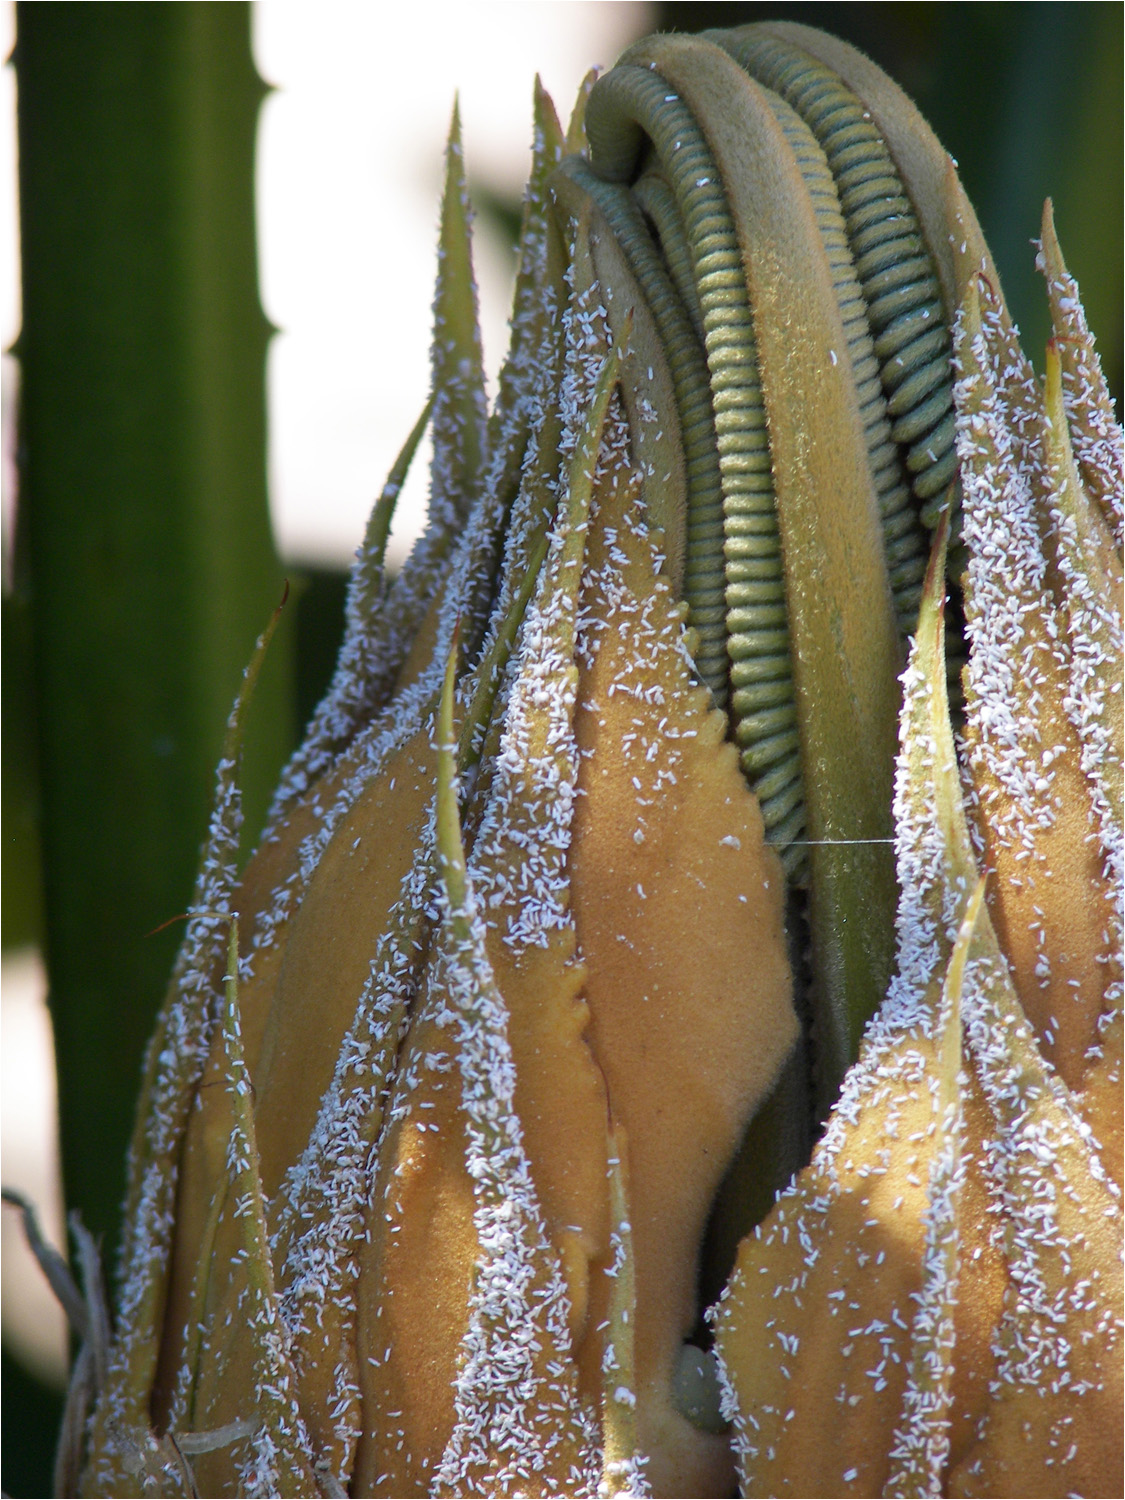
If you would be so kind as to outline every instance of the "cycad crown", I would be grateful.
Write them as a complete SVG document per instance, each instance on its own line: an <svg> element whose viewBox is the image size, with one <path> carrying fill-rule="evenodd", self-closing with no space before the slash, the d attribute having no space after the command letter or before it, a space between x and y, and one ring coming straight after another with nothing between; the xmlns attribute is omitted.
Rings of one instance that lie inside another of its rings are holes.
<svg viewBox="0 0 1125 1500"><path fill-rule="evenodd" d="M1055 328L1044 392L1020 352L991 262L946 156L904 96L868 60L829 37L790 25L642 42L582 97L566 141L540 89L508 360L491 413L485 403L459 127L453 118L441 228L431 398L376 508L352 577L338 673L281 785L262 846L239 878L237 752L262 642L232 716L194 913L151 1050L133 1150L115 1339L85 1458L84 1493L729 1494L736 1471L746 1494L1109 1493L1120 1405L1121 439L1048 215L1042 249ZM429 529L396 580L382 568L394 499L426 423L434 436ZM942 605L947 588L964 616L969 653L960 746L950 724ZM720 1280L833 1108L816 1153L743 1245L709 1337L700 1320L698 1274Z"/></svg>

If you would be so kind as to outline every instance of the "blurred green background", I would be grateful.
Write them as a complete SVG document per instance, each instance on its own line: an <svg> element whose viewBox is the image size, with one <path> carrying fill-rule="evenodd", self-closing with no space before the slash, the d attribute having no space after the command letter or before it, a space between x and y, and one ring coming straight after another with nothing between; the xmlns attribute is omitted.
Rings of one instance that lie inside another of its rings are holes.
<svg viewBox="0 0 1125 1500"><path fill-rule="evenodd" d="M20 334L19 505L3 593L3 947L39 946L46 955L57 1047L63 1166L69 1200L112 1254L139 1059L178 943L178 927L151 931L188 903L224 721L253 641L283 590L270 533L266 491L264 358L270 331L258 303L253 167L257 113L263 92L250 56L250 7L242 4L19 4L16 9L24 329ZM1121 236L1122 7L1115 4L916 4L675 4L635 8L641 26L688 30L783 16L822 26L861 47L907 89L958 162L1033 357L1046 337L1046 311L1030 245L1048 192L1117 399L1122 379ZM293 596L253 707L245 776L250 830L260 821L273 780L329 676L341 623L343 575L290 569ZM14 1496L47 1494L59 1396L37 1384L4 1349L2 1488ZM509 224L517 207L480 192L477 210Z"/></svg>

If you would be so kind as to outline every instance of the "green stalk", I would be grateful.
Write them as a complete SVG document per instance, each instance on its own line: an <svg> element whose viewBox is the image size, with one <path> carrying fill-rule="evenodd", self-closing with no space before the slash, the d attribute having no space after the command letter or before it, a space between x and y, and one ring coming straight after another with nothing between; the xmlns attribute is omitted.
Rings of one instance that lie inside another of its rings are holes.
<svg viewBox="0 0 1125 1500"><path fill-rule="evenodd" d="M257 112L265 90L251 63L248 5L95 5L40 3L16 8L24 326L17 346L23 373L21 503L30 567L41 779L47 958L58 1061L63 1169L68 1198L92 1231L114 1242L141 1054L181 935L178 927L150 933L187 907L226 716L254 642L282 591L270 534L266 498L264 360L270 330L258 300L254 229L253 168ZM258 825L291 735L288 651L279 641L256 698L253 749L243 775L251 830Z"/></svg>

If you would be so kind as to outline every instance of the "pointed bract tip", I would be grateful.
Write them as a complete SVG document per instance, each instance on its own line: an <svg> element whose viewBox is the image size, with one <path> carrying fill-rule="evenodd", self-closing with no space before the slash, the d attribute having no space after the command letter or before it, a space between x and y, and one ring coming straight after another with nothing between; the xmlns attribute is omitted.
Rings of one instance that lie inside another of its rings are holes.
<svg viewBox="0 0 1125 1500"><path fill-rule="evenodd" d="M1041 232L1044 239L1049 237L1057 243L1057 234L1055 226L1053 200L1049 195L1044 201L1041 223Z"/></svg>
<svg viewBox="0 0 1125 1500"><path fill-rule="evenodd" d="M568 126L566 138L567 151L574 154L584 154L587 146L585 127L585 116L588 99L598 76L598 68L591 68L584 77L580 85Z"/></svg>
<svg viewBox="0 0 1125 1500"><path fill-rule="evenodd" d="M536 122L550 123L561 135L561 128L559 124L557 110L551 95L545 86L540 75L536 74L533 93L533 111Z"/></svg>
<svg viewBox="0 0 1125 1500"><path fill-rule="evenodd" d="M1036 260L1036 265L1046 276L1048 283L1059 280L1068 274L1058 237L1054 218L1053 201L1049 197L1045 199L1041 225L1040 250Z"/></svg>

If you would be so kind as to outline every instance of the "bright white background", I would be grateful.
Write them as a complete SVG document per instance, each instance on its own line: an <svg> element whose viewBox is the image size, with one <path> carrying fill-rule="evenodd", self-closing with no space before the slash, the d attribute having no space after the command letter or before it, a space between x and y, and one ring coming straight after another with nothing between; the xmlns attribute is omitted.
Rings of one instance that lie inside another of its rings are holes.
<svg viewBox="0 0 1125 1500"><path fill-rule="evenodd" d="M271 348L269 371L271 500L277 541L284 556L344 562L358 545L372 501L427 396L430 315L443 149L454 97L459 92L468 175L497 193L519 200L530 160L532 84L537 70L565 121L579 84L591 64L609 64L628 42L646 30L646 5L608 3L317 4L313 26L308 0L258 0L253 41L259 71L280 90L265 102L259 148L258 188L262 298L267 314L282 330ZM512 270L508 249L482 219L475 244L487 367L494 378L504 352ZM397 515L391 555L400 559L422 520L424 485L415 485Z"/></svg>
<svg viewBox="0 0 1125 1500"><path fill-rule="evenodd" d="M468 176L507 197L520 196L530 157L532 80L538 70L564 121L589 66L608 65L629 41L651 29L648 5L605 0L541 3L418 0L387 5L344 0L257 0L253 13L255 58L261 75L276 89L263 106L258 145L258 222L261 293L266 314L279 329L269 355L270 492L275 538L285 561L346 564L361 539L368 511L427 394L429 326L443 147L455 92L459 90ZM48 1236L61 1245L62 1219L55 1160L53 1063L41 968L34 952L5 956L3 968L3 1179L38 1201ZM46 1378L62 1382L65 1355L61 1316L23 1252L16 1216L6 1209L3 1216L3 1333ZM19 299L15 161L15 81L10 67L0 69L0 337L6 350L19 331ZM476 249L487 365L494 378L504 351L512 266L508 252L481 224ZM398 510L391 555L401 558L424 516L423 462L417 472ZM15 364L4 355L3 511L6 540L14 502L11 433ZM0 3L0 56L8 57L14 38L14 5Z"/></svg>

